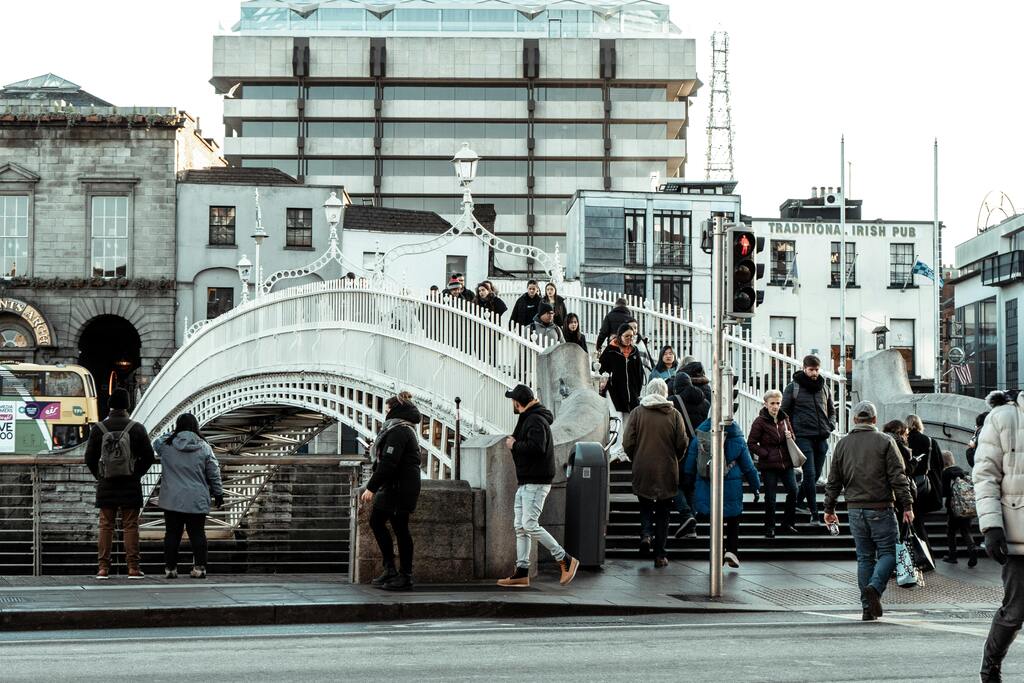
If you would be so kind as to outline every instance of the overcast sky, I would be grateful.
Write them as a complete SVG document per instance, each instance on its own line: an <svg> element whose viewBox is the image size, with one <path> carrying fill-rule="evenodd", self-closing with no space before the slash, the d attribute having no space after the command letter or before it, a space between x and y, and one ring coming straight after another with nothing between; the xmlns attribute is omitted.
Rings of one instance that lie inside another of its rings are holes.
<svg viewBox="0 0 1024 683"><path fill-rule="evenodd" d="M863 199L865 218L932 220L932 140L939 138L940 217L946 225L944 261L952 261L952 246L975 234L979 208L988 191L1005 191L1024 212L1024 187L1018 161L1022 150L1021 93L1016 81L1024 4L981 0L966 5L915 0L858 0L844 14L839 3L672 0L673 18L687 36L697 39L699 77L710 86L710 33L718 28L730 31L730 71L736 171L745 214L761 217L778 216L778 205L788 197L807 197L812 185L839 185L839 137L845 133L852 170L850 198ZM211 34L237 20L239 0L182 0L171 4L149 0L46 0L46 2L4 2L4 39L0 44L0 85L51 71L118 105L175 106L200 116L205 132L220 138L222 107L211 86ZM700 93L691 112L689 178L703 178L708 89Z"/></svg>

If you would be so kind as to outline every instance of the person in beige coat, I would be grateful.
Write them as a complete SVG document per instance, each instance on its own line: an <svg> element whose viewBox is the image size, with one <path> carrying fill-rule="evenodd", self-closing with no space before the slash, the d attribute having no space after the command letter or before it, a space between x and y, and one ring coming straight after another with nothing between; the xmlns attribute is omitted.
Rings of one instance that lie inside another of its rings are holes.
<svg viewBox="0 0 1024 683"><path fill-rule="evenodd" d="M657 378L650 381L641 392L640 405L631 412L623 437L623 448L632 462L632 488L639 501L641 517L641 547L651 545L653 532L654 566L660 568L668 565L665 547L670 514L679 485L680 463L687 453L688 441L685 425L680 414L667 399L668 387L664 380Z"/></svg>
<svg viewBox="0 0 1024 683"><path fill-rule="evenodd" d="M988 404L994 408L986 419L979 435L972 475L974 483L979 527L984 535L986 553L1002 566L1004 597L1001 607L995 613L985 645L981 673L981 681L1001 681L1002 662L1010 646L1024 622L1024 455L1020 451L1024 445L1024 393L996 391L988 396Z"/></svg>

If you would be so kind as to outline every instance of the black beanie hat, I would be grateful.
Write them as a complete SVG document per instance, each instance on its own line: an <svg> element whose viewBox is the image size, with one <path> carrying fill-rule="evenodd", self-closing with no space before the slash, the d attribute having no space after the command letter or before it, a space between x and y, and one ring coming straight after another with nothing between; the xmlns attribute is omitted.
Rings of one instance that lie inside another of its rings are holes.
<svg viewBox="0 0 1024 683"><path fill-rule="evenodd" d="M127 390L123 388L116 388L111 394L108 404L110 409L115 410L128 410L130 407L130 396Z"/></svg>

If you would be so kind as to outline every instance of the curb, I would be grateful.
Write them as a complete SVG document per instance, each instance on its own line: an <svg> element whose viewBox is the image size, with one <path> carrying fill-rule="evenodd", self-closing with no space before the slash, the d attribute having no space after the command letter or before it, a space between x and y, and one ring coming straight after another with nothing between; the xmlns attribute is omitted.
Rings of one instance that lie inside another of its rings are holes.
<svg viewBox="0 0 1024 683"><path fill-rule="evenodd" d="M230 606L97 609L0 610L0 631L77 630L112 628L154 628L174 626L240 626L372 622L459 618L538 618L568 616L626 616L654 614L734 613L764 613L778 610L737 605L716 605L712 607L682 603L678 606L636 606L595 603L571 604L563 602L523 602L500 600L469 600L460 602L312 603Z"/></svg>

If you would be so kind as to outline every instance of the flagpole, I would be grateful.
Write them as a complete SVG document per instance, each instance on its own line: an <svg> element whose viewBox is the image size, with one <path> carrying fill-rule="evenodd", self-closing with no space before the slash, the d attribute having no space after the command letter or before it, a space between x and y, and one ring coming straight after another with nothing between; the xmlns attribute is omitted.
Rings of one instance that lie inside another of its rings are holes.
<svg viewBox="0 0 1024 683"><path fill-rule="evenodd" d="M933 154L933 240L934 264L933 268L934 276L934 342L935 346L934 375L934 393L941 393L941 377L940 373L942 349L940 333L941 301L941 260L940 247L941 243L938 210L938 145L936 137L934 141Z"/></svg>
<svg viewBox="0 0 1024 683"><path fill-rule="evenodd" d="M839 428L841 436L846 433L845 414L847 369L845 324L846 320L846 282L847 278L846 259L846 173L845 150L845 135L841 137L840 162L840 251L839 266L840 308L840 352L839 356L840 420Z"/></svg>

